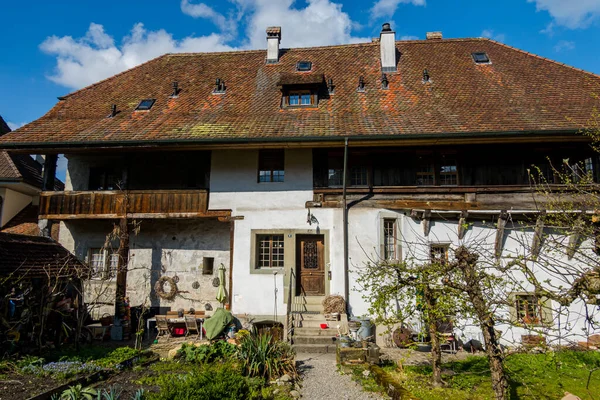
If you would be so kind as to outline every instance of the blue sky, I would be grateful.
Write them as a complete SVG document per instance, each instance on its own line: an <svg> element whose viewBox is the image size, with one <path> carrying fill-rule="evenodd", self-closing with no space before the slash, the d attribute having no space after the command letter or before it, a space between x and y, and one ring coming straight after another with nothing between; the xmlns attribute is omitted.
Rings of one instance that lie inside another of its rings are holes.
<svg viewBox="0 0 600 400"><path fill-rule="evenodd" d="M282 25L283 47L335 44L369 40L378 35L382 22L390 21L399 38L425 38L426 31L441 30L446 38L487 36L524 50L600 74L600 0L515 0L493 1L403 0L229 0L200 2L191 0L129 0L108 2L68 1L33 1L26 2L6 1L1 5L0 44L0 114L14 128L40 117L54 105L57 97L166 52L191 51L216 51L266 47L264 29L269 25Z"/></svg>

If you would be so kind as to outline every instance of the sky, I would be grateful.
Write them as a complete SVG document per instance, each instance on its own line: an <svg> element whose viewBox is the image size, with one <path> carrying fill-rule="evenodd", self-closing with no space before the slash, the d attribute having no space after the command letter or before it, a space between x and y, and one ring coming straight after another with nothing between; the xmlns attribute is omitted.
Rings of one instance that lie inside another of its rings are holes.
<svg viewBox="0 0 600 400"><path fill-rule="evenodd" d="M282 26L282 47L305 47L370 41L372 37L378 37L383 22L390 22L399 40L424 39L427 31L442 31L445 38L487 37L530 52L595 73L600 75L600 0L456 0L215 0L202 2L197 0L123 0L119 1L31 0L26 2L3 0L0 6L0 113L13 130L42 116L57 102L56 98L110 76L168 52L200 52L266 48L266 26ZM63 161L58 170L65 169Z"/></svg>

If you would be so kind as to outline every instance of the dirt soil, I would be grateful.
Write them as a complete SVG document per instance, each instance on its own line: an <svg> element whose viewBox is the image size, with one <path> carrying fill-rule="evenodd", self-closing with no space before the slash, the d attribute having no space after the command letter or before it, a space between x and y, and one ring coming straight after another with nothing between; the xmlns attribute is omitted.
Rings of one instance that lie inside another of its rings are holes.
<svg viewBox="0 0 600 400"><path fill-rule="evenodd" d="M109 391L111 386L115 388L117 392L121 392L120 399L132 399L137 390L142 389L146 392L156 392L160 389L157 387L150 387L136 383L140 378L156 375L157 373L148 367L143 367L142 369L134 370L126 370L119 374L112 377L105 381L99 382L92 386L97 390L101 391L104 390Z"/></svg>
<svg viewBox="0 0 600 400"><path fill-rule="evenodd" d="M47 378L48 377L39 377L34 375L10 373L5 375L7 378L0 380L0 400L17 400L26 399L42 393L64 384L66 381L59 381Z"/></svg>
<svg viewBox="0 0 600 400"><path fill-rule="evenodd" d="M381 348L381 356L382 360L388 360L397 363L399 362L403 365L431 365L431 352L424 352L416 350L395 348ZM442 352L442 362L445 363L455 361L463 360L471 356L485 356L485 352L475 352L473 353L462 350L460 350L455 353L447 352Z"/></svg>

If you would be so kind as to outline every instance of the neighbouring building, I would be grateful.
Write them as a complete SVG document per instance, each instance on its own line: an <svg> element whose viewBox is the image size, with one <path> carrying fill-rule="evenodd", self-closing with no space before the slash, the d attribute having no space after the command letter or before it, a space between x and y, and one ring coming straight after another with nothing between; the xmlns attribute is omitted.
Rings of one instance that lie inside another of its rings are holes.
<svg viewBox="0 0 600 400"><path fill-rule="evenodd" d="M356 280L358 270L371 259L451 257L448 250L468 240L480 240L505 260L522 253L520 232L507 226L501 238L484 221L514 219L539 212L539 202L529 183L528 169L534 164L551 181L551 161L584 162L589 173L597 175L600 165L585 136L578 134L598 104L591 94L599 88L600 77L484 38L444 40L439 33L427 35L427 40L396 41L395 34L386 23L379 38L367 43L307 48L280 49L281 29L274 27L267 30L267 50L165 55L63 97L45 116L0 138L1 148L46 155L46 171L52 171L58 153L68 157L68 170L64 191L43 191L40 202L40 221L60 225L60 243L93 267L96 285L114 285L123 241L115 227L129 230L127 292L133 306L146 302L152 305L201 309L217 307L218 268L226 266L225 282L231 311L261 319L284 319L290 301L301 301L306 311L319 311L323 296L339 293L348 300L350 312L357 317L369 311ZM578 338L595 330L583 319L557 319L553 323L571 328ZM178 294L170 300L158 296L154 287L165 276L177 285ZM525 293L518 293L512 312L522 315ZM572 306L579 315L596 307L578 302ZM475 328L463 327L464 336L476 336ZM514 329L511 333L516 341L525 330Z"/></svg>
<svg viewBox="0 0 600 400"><path fill-rule="evenodd" d="M42 188L42 164L27 154L17 154L0 151L0 232L30 235L39 235L40 231L38 227L38 216L39 194ZM0 115L0 136L11 131ZM56 190L62 190L64 186L61 181L55 180ZM58 229L54 228L53 238L58 238Z"/></svg>

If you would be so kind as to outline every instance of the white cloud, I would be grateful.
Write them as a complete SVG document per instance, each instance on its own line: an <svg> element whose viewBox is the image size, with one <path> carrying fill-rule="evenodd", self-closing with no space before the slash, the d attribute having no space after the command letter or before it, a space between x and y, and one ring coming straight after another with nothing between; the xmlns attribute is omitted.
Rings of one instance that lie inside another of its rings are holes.
<svg viewBox="0 0 600 400"><path fill-rule="evenodd" d="M190 16L194 18L204 18L210 20L223 31L227 28L227 18L221 14L217 12L212 8L203 3L193 4L188 0L181 0L181 11L185 14Z"/></svg>
<svg viewBox="0 0 600 400"><path fill-rule="evenodd" d="M545 10L552 16L557 25L561 25L571 29L581 28L585 28L594 20L600 16L600 0L577 0L573 1L561 0L528 0L528 2L534 2L538 11Z"/></svg>
<svg viewBox="0 0 600 400"><path fill-rule="evenodd" d="M178 41L173 38L171 34L163 30L153 31L147 31L141 23L135 24L129 35L124 38L120 47L116 46L113 38L105 33L102 25L92 23L84 37L76 39L70 36L59 37L53 36L46 39L40 46L41 50L56 57L57 63L55 73L47 78L61 85L75 89L88 85L140 64L141 63L166 53L213 51L224 51L233 49L225 43L224 38L217 34L199 37L188 37Z"/></svg>
<svg viewBox="0 0 600 400"><path fill-rule="evenodd" d="M418 36L408 35L404 35L406 36L402 36L398 39L403 41L410 40L419 40L419 38Z"/></svg>
<svg viewBox="0 0 600 400"><path fill-rule="evenodd" d="M352 34L357 25L342 9L342 5L330 0L307 0L306 4L298 7L294 0L228 0L230 8L227 12L227 17L202 3L192 3L188 0L181 0L181 11L195 18L208 18L221 28L228 26L226 31L203 36L192 36L179 40L174 39L171 33L164 30L147 31L142 23L135 24L130 33L119 42L105 32L102 25L92 23L84 37L75 38L68 36L47 38L40 46L41 51L56 57L56 69L48 78L57 84L76 89L108 77L165 53L215 51L225 51L237 48L246 49L266 48L265 28L273 25L282 27L282 47L302 47L364 42L370 42L370 37L359 37ZM238 38L237 47L231 44L234 38L231 32L236 32L239 24L243 18L245 25L244 37ZM424 4L425 0L411 0L416 4Z"/></svg>
<svg viewBox="0 0 600 400"><path fill-rule="evenodd" d="M561 40L554 46L554 50L557 52L568 51L575 49L575 42L571 41Z"/></svg>
<svg viewBox="0 0 600 400"><path fill-rule="evenodd" d="M506 36L505 34L497 34L493 31L495 30L488 29L486 29L482 31L481 36L482 37L488 38L499 42L505 42Z"/></svg>
<svg viewBox="0 0 600 400"><path fill-rule="evenodd" d="M392 17L401 3L408 4L412 4L418 6L423 6L427 3L425 0L377 0L373 5L370 12L373 19L383 17Z"/></svg>
<svg viewBox="0 0 600 400"><path fill-rule="evenodd" d="M11 130L15 130L25 125L27 124L24 122L19 123L15 123L10 121L6 121L6 123L9 127Z"/></svg>

